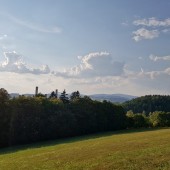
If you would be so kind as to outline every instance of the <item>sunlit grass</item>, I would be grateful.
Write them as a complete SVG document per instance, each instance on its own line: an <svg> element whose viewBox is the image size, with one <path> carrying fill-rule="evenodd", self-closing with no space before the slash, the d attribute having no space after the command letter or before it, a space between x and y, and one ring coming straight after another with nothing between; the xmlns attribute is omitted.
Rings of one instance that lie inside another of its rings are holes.
<svg viewBox="0 0 170 170"><path fill-rule="evenodd" d="M116 132L112 132L100 134L86 136L50 142L40 143L42 144L29 145L20 147L16 147L8 149L4 149L0 150L0 170L16 170L21 169L28 170L47 169L52 170L56 169L63 170L83 170L81 169L89 170L93 169L94 170L127 169L132 170L155 170L153 169L162 170L166 170L170 169L170 129L166 129L148 130L131 130Z"/></svg>

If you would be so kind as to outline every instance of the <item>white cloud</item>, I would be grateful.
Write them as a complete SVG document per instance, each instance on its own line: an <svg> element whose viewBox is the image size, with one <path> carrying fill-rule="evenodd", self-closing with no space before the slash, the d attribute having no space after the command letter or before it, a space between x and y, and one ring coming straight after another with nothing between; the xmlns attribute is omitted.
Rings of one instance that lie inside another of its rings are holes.
<svg viewBox="0 0 170 170"><path fill-rule="evenodd" d="M83 56L79 56L78 58L81 62L80 65L72 67L73 68L66 69L62 72L57 72L53 73L57 76L68 77L80 78L83 77L87 77L106 76L118 76L123 74L124 70L123 71L124 65L124 63L123 62L113 61L112 57L109 53L105 52L97 52L95 53L91 53L87 55Z"/></svg>
<svg viewBox="0 0 170 170"><path fill-rule="evenodd" d="M163 56L161 57L153 55L151 55L149 56L150 60L155 61L155 62L159 60L170 61L170 56Z"/></svg>
<svg viewBox="0 0 170 170"><path fill-rule="evenodd" d="M138 29L138 30L133 32L134 35L133 38L135 41L139 41L145 39L151 39L155 38L159 36L159 31L157 30L148 30L144 28L142 28Z"/></svg>
<svg viewBox="0 0 170 170"><path fill-rule="evenodd" d="M167 76L169 77L170 75L170 67L167 68L163 70L157 71L146 71L148 72L141 70L141 72L135 75L137 76L134 76L138 78L143 77L149 77L151 79L159 79L159 77L164 76L162 75Z"/></svg>
<svg viewBox="0 0 170 170"><path fill-rule="evenodd" d="M154 17L146 19L141 19L133 21L133 24L136 26L141 26L144 28L139 28L138 30L133 32L134 35L133 38L135 41L139 41L143 39L152 39L157 37L162 33L169 33L170 31L170 18L165 19L163 20L159 20ZM151 30L149 30L143 27L148 27L152 28ZM157 28L158 29L155 29L153 28Z"/></svg>
<svg viewBox="0 0 170 170"><path fill-rule="evenodd" d="M168 69L167 67L164 71L164 73L170 76L170 66Z"/></svg>
<svg viewBox="0 0 170 170"><path fill-rule="evenodd" d="M87 55L79 57L77 58L80 60L80 64L76 66L69 68L63 70L65 71L54 71L50 72L50 68L46 65L45 65L40 68L33 68L29 66L23 61L22 56L14 51L12 52L4 52L5 60L1 62L0 63L0 71L3 72L27 73L38 74L46 74L50 73L56 76L62 77L65 78L85 78L101 76L101 77L108 76L119 76L124 74L124 63L122 62L117 61L113 61L112 57L109 53L105 52L101 52L91 53Z"/></svg>
<svg viewBox="0 0 170 170"><path fill-rule="evenodd" d="M50 70L48 66L46 65L45 65L40 68L33 68L29 67L23 62L22 57L22 56L18 54L14 51L12 52L4 52L5 60L0 63L0 71L3 72L7 72L24 73L41 74L46 74L50 73Z"/></svg>
<svg viewBox="0 0 170 170"><path fill-rule="evenodd" d="M170 26L170 18L164 19L166 20L159 20L154 17L151 18L146 19L142 19L136 20L133 22L134 25L139 26L145 26L152 27L150 26L154 27L158 27L162 26L165 27Z"/></svg>

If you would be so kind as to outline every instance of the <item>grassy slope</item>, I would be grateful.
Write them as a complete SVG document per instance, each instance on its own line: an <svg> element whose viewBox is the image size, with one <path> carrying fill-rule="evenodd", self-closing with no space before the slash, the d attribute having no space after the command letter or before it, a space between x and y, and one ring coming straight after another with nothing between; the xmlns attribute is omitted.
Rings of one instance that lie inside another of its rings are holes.
<svg viewBox="0 0 170 170"><path fill-rule="evenodd" d="M158 129L156 130L140 130L134 131L130 130L122 132L112 132L75 138L51 142L40 144L24 146L19 148L15 147L11 149L6 149L0 150L0 170L17 170L22 169L26 170L43 169L51 169L49 170L57 169L66 170L73 169L71 170L81 169L79 170L86 169L84 170L92 169L96 170L119 169L126 169L134 170L138 169L143 170L165 169L166 170L170 169L170 129Z"/></svg>

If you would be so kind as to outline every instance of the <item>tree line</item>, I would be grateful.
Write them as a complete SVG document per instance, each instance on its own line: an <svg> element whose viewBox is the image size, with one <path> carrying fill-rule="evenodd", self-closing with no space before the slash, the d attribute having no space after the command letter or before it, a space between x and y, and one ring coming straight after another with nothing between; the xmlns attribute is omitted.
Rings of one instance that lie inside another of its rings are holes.
<svg viewBox="0 0 170 170"><path fill-rule="evenodd" d="M126 116L124 110L121 106L117 106L107 101L101 102L91 100L89 97L85 96L81 97L79 92L73 92L69 99L65 91L61 94L60 98L58 98L51 96L47 98L43 96L29 97L21 96L14 98L10 99L8 92L4 89L0 89L0 147L36 142L45 140L49 140L80 135L104 131L108 131L121 129L125 129Z"/></svg>
<svg viewBox="0 0 170 170"><path fill-rule="evenodd" d="M0 89L0 147L4 147L9 146L29 143L47 140L51 140L56 139L81 135L99 132L118 130L122 129L131 128L141 127L164 126L170 126L170 112L153 112L148 115L144 114L135 114L131 111L126 112L122 105L117 105L107 101L100 102L98 101L94 101L87 96L81 96L78 91L73 92L69 98L65 90L61 94L59 98L56 98L55 94L51 93L50 97L48 98L42 95L38 95L33 97L29 97L21 96L14 98L10 98L8 92L4 89Z"/></svg>
<svg viewBox="0 0 170 170"><path fill-rule="evenodd" d="M170 127L170 112L158 111L151 112L147 115L144 113L133 113L133 111L131 110L126 113L127 119L127 128L133 128L150 127Z"/></svg>

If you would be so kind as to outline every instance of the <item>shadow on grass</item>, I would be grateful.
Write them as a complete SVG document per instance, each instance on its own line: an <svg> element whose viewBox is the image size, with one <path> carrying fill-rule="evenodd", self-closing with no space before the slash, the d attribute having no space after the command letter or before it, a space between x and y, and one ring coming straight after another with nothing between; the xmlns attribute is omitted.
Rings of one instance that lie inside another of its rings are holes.
<svg viewBox="0 0 170 170"><path fill-rule="evenodd" d="M70 143L83 141L87 140L94 139L102 137L106 137L114 135L121 135L133 133L137 133L150 131L154 131L164 129L168 129L166 128L143 128L139 129L133 129L121 130L113 131L103 132L92 134L67 138L58 139L54 140L45 141L29 144L14 146L0 149L0 155L8 154L10 153L14 153L20 151L22 151L30 149L34 149L44 147L51 146L59 144L65 144Z"/></svg>

